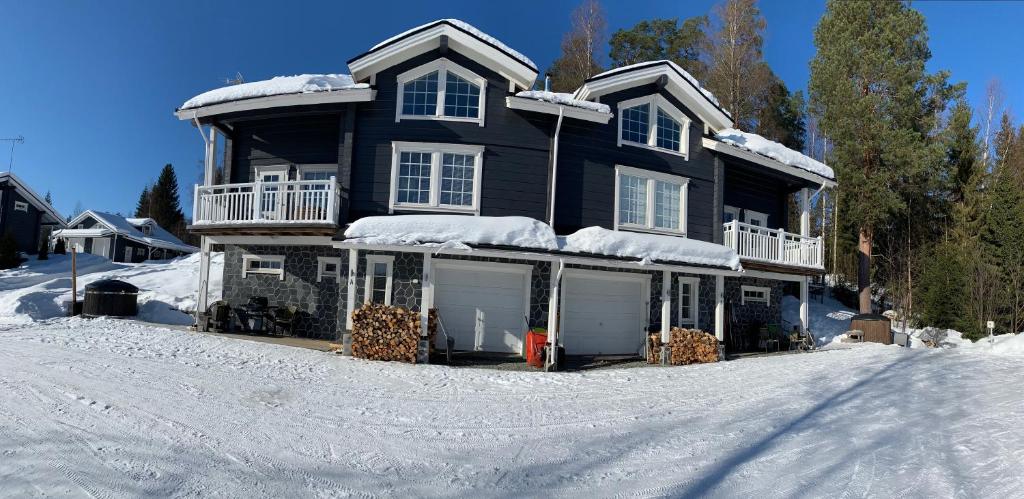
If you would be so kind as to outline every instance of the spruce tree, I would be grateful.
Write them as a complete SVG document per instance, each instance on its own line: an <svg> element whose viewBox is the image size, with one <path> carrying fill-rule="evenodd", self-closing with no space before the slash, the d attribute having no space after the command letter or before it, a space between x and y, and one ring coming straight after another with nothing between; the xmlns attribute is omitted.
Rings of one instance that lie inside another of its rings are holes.
<svg viewBox="0 0 1024 499"><path fill-rule="evenodd" d="M154 219L158 225L169 230L184 226L184 217L180 204L177 179L172 164L165 165L150 192L150 218Z"/></svg>
<svg viewBox="0 0 1024 499"><path fill-rule="evenodd" d="M63 238L59 238L55 244L54 249L54 254L65 255L66 253L66 245Z"/></svg>
<svg viewBox="0 0 1024 499"><path fill-rule="evenodd" d="M843 217L855 224L858 237L858 273L859 307L862 312L871 312L871 257L877 229L907 207L900 190L906 179L919 178L918 174L932 159L923 117L931 112L929 88L935 82L925 71L925 64L930 57L924 17L904 2L850 2L830 0L815 32L816 56L811 62L810 90L812 103L821 115L820 128L832 141L832 165L837 171L844 204Z"/></svg>
<svg viewBox="0 0 1024 499"><path fill-rule="evenodd" d="M641 21L629 29L619 29L611 37L609 43L611 64L613 68L654 60L671 60L698 79L703 79L706 73L705 63L701 59L702 48L706 43L704 30L709 22L707 16L699 16L687 19L680 25L677 19L655 19Z"/></svg>
<svg viewBox="0 0 1024 499"><path fill-rule="evenodd" d="M139 218L150 217L150 203L151 199L150 188L147 184L141 193L136 207L134 216Z"/></svg>
<svg viewBox="0 0 1024 499"><path fill-rule="evenodd" d="M47 204L51 206L53 205L53 201L52 196L50 191L48 190L45 195L44 199Z"/></svg>
<svg viewBox="0 0 1024 499"><path fill-rule="evenodd" d="M755 132L769 139L780 143L791 149L802 151L804 146L806 131L805 109L806 105L801 91L790 93L785 84L772 74L773 82L768 88L764 97L764 102L756 112L756 121Z"/></svg>

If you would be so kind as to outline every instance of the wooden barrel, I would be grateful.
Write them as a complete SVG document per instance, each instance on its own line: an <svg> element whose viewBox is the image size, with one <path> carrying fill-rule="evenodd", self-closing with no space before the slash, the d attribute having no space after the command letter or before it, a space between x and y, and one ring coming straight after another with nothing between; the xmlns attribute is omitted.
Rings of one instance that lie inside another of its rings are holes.
<svg viewBox="0 0 1024 499"><path fill-rule="evenodd" d="M891 330L891 324L888 318L879 314L861 314L852 316L850 330L859 330L863 332L863 341L867 341L880 343L888 345L893 344L893 336Z"/></svg>

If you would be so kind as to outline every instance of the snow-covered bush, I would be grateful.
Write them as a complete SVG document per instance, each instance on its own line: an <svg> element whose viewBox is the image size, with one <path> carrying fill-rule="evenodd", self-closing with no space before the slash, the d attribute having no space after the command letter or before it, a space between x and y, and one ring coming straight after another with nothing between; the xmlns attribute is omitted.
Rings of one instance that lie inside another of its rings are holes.
<svg viewBox="0 0 1024 499"><path fill-rule="evenodd" d="M948 338L948 330L934 327L926 327L920 332L919 337L927 346L935 348L940 346Z"/></svg>

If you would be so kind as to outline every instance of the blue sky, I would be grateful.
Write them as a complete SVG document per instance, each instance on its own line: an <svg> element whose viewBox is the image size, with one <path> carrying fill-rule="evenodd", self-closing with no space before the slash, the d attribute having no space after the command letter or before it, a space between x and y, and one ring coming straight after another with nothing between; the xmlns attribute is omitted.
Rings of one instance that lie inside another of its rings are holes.
<svg viewBox="0 0 1024 499"><path fill-rule="evenodd" d="M382 39L413 26L441 17L458 17L473 24L533 58L543 69L555 58L575 0L506 3L453 0L445 2L268 2L264 1L94 2L35 2L0 0L0 138L23 135L26 142L15 149L15 172L41 193L51 190L58 210L67 215L79 201L85 209L132 212L142 186L154 180L164 163L172 163L178 173L184 208L190 213L191 186L201 176L202 141L194 128L172 116L173 110L192 95L223 85L223 79L239 72L250 81L277 75L319 72L347 72L345 61ZM1017 25L1024 16L1024 2L915 2L928 20L933 58L929 69L950 68L956 81L968 81L968 97L977 108L983 100L986 83L993 77L1000 78L1010 110L1020 110L1024 104L1024 71L1013 48L1024 46L1024 34ZM813 53L813 30L824 9L824 2L811 0L760 1L768 25L764 58L791 88L805 88ZM704 14L717 2L712 0L605 1L610 31L653 17L687 17ZM0 143L0 170L6 170L9 156L5 143Z"/></svg>

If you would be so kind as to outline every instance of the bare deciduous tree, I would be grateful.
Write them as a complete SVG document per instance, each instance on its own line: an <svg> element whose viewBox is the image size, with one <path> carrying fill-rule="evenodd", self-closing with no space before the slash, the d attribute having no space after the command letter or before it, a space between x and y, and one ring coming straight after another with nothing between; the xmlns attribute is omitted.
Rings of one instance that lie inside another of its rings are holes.
<svg viewBox="0 0 1024 499"><path fill-rule="evenodd" d="M755 0L727 0L714 8L706 53L709 70L706 84L732 115L734 126L744 126L749 128L749 121L754 117L759 101L772 80L771 72L762 59L763 33L767 24L755 4Z"/></svg>
<svg viewBox="0 0 1024 499"><path fill-rule="evenodd" d="M585 0L571 14L571 29L564 37L562 43L562 54L554 61L550 70L553 90L563 92L571 92L578 88L585 79L602 71L602 66L598 55L605 49L607 26L604 10L598 0Z"/></svg>

